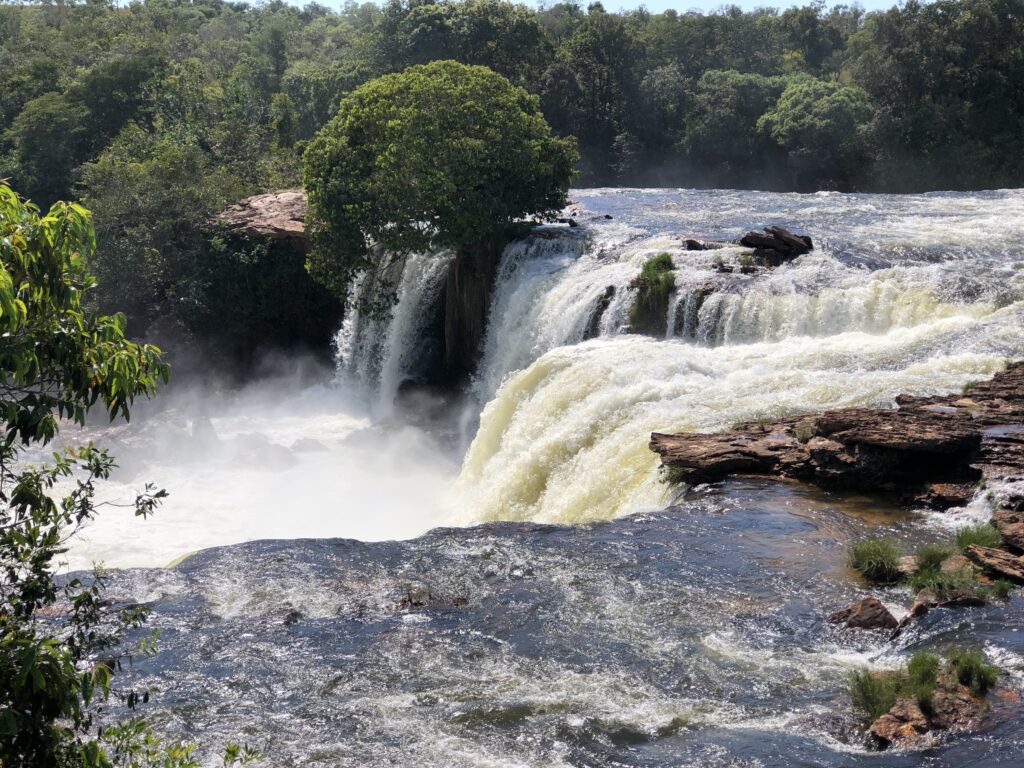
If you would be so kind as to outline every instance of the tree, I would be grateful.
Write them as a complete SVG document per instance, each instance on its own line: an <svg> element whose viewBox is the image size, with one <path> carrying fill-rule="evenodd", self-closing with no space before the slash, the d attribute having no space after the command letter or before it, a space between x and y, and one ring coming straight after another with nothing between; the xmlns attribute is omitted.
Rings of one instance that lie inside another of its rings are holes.
<svg viewBox="0 0 1024 768"><path fill-rule="evenodd" d="M126 652L125 633L141 626L147 617L144 607L108 608L102 597L103 575L58 580L54 571L70 537L104 505L96 502L97 483L109 477L116 464L108 452L90 445L67 449L46 466L27 464L23 452L31 446L47 444L57 433L60 418L82 425L89 411L98 405L113 418L127 419L135 397L153 395L158 384L167 380L168 369L156 348L126 339L124 316L89 315L83 308L95 282L84 266L96 243L88 211L77 205L57 202L45 215L0 184L0 368L0 406L5 434L0 439L0 702L0 764L7 768L199 768L190 744L163 744L140 718L110 726L97 736L92 726L97 706L113 692L112 681ZM148 484L128 506L144 518L157 508L167 493ZM229 743L224 752L225 766L255 758L250 750ZM129 709L149 695L120 690ZM142 639L142 649L153 649L153 636Z"/></svg>
<svg viewBox="0 0 1024 768"><path fill-rule="evenodd" d="M358 88L342 101L338 113L317 135L305 153L305 185L309 195L309 220L314 249L310 258L310 270L334 290L343 292L353 272L371 265L372 245L402 253L442 248L467 249L500 235L515 221L530 216L547 216L564 206L576 153L573 140L553 137L539 110L538 99L487 68L440 61L381 77Z"/></svg>
<svg viewBox="0 0 1024 768"><path fill-rule="evenodd" d="M851 188L866 162L865 130L873 112L868 95L862 89L802 76L791 81L783 92L774 108L765 113L758 122L758 129L769 135L787 151L794 184L798 189Z"/></svg>

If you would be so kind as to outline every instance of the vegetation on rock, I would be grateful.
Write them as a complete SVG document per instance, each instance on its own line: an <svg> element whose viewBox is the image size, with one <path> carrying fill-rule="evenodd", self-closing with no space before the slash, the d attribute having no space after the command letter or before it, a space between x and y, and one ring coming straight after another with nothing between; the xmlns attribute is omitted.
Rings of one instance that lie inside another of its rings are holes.
<svg viewBox="0 0 1024 768"><path fill-rule="evenodd" d="M878 583L888 583L897 581L901 575L899 569L900 549L896 542L890 539L873 538L861 540L850 545L848 553L848 561L851 567L859 572L870 581Z"/></svg>
<svg viewBox="0 0 1024 768"><path fill-rule="evenodd" d="M984 547L998 547L1002 545L1002 538L998 530L989 523L981 523L958 530L956 536L957 546L962 550L971 545L976 545Z"/></svg>
<svg viewBox="0 0 1024 768"><path fill-rule="evenodd" d="M636 290L636 296L629 313L630 329L636 333L647 333L663 336L666 330L669 296L675 288L674 264L669 253L660 253L648 259L643 266L639 275L631 284Z"/></svg>

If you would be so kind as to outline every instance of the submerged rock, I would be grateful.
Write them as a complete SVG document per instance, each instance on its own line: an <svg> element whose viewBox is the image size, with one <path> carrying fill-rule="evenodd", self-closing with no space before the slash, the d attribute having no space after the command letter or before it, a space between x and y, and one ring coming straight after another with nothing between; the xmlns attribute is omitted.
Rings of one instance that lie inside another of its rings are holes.
<svg viewBox="0 0 1024 768"><path fill-rule="evenodd" d="M859 601L847 608L831 614L827 619L833 623L843 623L847 628L868 629L894 629L898 623L896 619L886 607L878 599L869 597Z"/></svg>

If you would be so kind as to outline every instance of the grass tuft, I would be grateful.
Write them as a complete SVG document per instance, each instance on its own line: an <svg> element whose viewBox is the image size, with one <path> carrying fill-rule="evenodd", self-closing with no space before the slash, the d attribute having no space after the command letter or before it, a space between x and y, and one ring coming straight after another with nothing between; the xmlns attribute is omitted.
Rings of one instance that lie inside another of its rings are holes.
<svg viewBox="0 0 1024 768"><path fill-rule="evenodd" d="M664 333L667 316L669 296L675 288L674 267L671 257L668 253L661 253L647 260L633 284L637 289L637 295L629 313L630 324L634 332L655 332Z"/></svg>
<svg viewBox="0 0 1024 768"><path fill-rule="evenodd" d="M964 549L970 545L977 545L985 547L999 547L1002 543L1002 538L996 528L986 522L961 529L957 533L956 538L957 546Z"/></svg>
<svg viewBox="0 0 1024 768"><path fill-rule="evenodd" d="M917 571L909 577L908 582L909 586L916 591L929 590L941 601L968 594L983 598L984 594L981 590L981 585L974 576L972 572L966 569L949 571L931 569Z"/></svg>
<svg viewBox="0 0 1024 768"><path fill-rule="evenodd" d="M873 673L867 668L851 673L849 680L850 694L854 707L866 713L871 720L875 720L889 711L896 702L899 682L897 675Z"/></svg>
<svg viewBox="0 0 1024 768"><path fill-rule="evenodd" d="M907 676L898 694L914 698L923 711L930 712L932 708L932 701L937 682L940 665L940 658L935 654L925 651L918 651L913 655L908 663Z"/></svg>
<svg viewBox="0 0 1024 768"><path fill-rule="evenodd" d="M955 553L954 547L946 543L938 542L924 545L917 550L916 557L918 571L937 571L943 562Z"/></svg>
<svg viewBox="0 0 1024 768"><path fill-rule="evenodd" d="M955 651L950 655L949 664L951 670L961 684L970 687L975 694L983 694L996 684L999 672L999 668L986 663L981 652L977 650L966 650L964 651Z"/></svg>
<svg viewBox="0 0 1024 768"><path fill-rule="evenodd" d="M992 593L996 599L1004 600L1008 598L1012 592L1014 586L1013 583L1005 579L997 579L992 586Z"/></svg>
<svg viewBox="0 0 1024 768"><path fill-rule="evenodd" d="M867 539L853 543L850 547L848 554L848 561L851 567L858 571L869 581L880 583L889 583L897 581L900 577L898 566L900 555L900 551L896 542L890 539Z"/></svg>

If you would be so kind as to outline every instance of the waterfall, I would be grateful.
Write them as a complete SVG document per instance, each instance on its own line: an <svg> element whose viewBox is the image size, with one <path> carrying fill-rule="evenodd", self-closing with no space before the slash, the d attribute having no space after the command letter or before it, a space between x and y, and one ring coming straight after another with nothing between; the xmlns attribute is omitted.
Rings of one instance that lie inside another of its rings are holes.
<svg viewBox="0 0 1024 768"><path fill-rule="evenodd" d="M400 385L422 365L426 331L437 311L452 256L450 252L429 254L411 254L403 259L386 259L378 270L361 273L351 285L345 319L336 339L339 374L350 382L356 382L374 394L376 414L381 416L390 414L392 403ZM396 292L394 304L366 313L363 308L379 302L392 291Z"/></svg>

